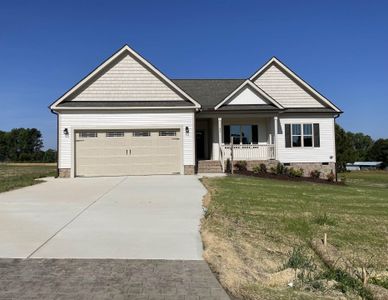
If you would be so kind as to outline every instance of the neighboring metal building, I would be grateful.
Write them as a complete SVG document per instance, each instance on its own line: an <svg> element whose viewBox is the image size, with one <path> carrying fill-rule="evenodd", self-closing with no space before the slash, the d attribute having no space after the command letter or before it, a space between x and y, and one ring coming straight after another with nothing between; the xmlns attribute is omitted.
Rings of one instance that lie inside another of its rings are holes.
<svg viewBox="0 0 388 300"><path fill-rule="evenodd" d="M349 171L369 170L374 170L382 168L383 162L355 162L353 163L347 163L346 166L346 170Z"/></svg>

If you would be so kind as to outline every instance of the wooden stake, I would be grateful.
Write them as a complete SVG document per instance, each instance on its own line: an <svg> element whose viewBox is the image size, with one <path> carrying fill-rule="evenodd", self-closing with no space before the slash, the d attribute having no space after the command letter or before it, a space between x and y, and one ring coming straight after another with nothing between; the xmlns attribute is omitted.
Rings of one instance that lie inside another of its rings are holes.
<svg viewBox="0 0 388 300"><path fill-rule="evenodd" d="M367 273L365 267L362 267L362 273L363 285L366 286L368 280Z"/></svg>
<svg viewBox="0 0 388 300"><path fill-rule="evenodd" d="M324 235L323 243L326 248L327 245L327 235L325 232Z"/></svg>

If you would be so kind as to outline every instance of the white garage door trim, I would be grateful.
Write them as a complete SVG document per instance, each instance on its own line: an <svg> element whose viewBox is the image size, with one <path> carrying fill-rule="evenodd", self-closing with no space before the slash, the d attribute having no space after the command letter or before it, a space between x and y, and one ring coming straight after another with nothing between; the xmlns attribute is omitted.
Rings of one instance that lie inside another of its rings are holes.
<svg viewBox="0 0 388 300"><path fill-rule="evenodd" d="M183 137L185 133L184 126L175 125L171 126L167 126L147 126L146 127L142 126L108 126L110 127L104 126L86 126L71 128L71 155L72 159L71 166L71 177L74 178L76 174L75 168L76 166L76 159L75 155L76 151L75 149L76 145L76 132L86 130L105 130L109 131L114 130L156 130L165 129L180 130L181 134L180 142L181 154L181 167L180 174L184 175L184 158L183 160L184 150Z"/></svg>

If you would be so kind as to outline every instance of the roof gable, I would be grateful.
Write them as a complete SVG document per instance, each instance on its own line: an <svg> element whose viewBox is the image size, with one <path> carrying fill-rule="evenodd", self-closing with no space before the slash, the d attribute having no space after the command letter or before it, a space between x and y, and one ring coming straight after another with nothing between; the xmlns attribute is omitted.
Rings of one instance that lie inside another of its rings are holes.
<svg viewBox="0 0 388 300"><path fill-rule="evenodd" d="M158 70L133 50L126 45L118 51L51 105L50 109L55 109L61 102L84 102L86 106L93 107L93 104L100 101L105 102L124 101L129 102L133 101L137 102L142 101L147 102L168 101L175 101L189 102L199 109L200 104L198 103Z"/></svg>
<svg viewBox="0 0 388 300"><path fill-rule="evenodd" d="M253 82L276 100L286 108L296 108L300 107L309 108L323 108L327 107L335 110L335 111L340 112L340 110L326 98L320 94L275 57L274 57L261 68L249 79Z"/></svg>
<svg viewBox="0 0 388 300"><path fill-rule="evenodd" d="M228 105L258 105L269 104L267 100L261 95L260 95L256 92L249 86L246 86L240 90L239 93L235 94L230 100L227 104Z"/></svg>
<svg viewBox="0 0 388 300"><path fill-rule="evenodd" d="M250 81L246 80L223 100L215 106L215 110L216 110L225 105L262 105L266 104L272 105L277 108L282 109L283 107L275 100L271 96L267 94L257 86Z"/></svg>

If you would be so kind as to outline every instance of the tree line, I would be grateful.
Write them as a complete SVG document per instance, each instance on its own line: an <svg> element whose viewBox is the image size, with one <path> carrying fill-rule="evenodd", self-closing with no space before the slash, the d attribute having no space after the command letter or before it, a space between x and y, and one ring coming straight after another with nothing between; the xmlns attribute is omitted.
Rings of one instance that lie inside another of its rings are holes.
<svg viewBox="0 0 388 300"><path fill-rule="evenodd" d="M56 162L57 158L56 150L50 149L43 151L43 141L41 132L35 128L15 128L8 132L4 131L0 131L0 161L5 162Z"/></svg>
<svg viewBox="0 0 388 300"><path fill-rule="evenodd" d="M56 151L51 148L43 152L43 142L41 132L35 128L16 128L8 132L4 131L0 131L0 161L23 162L55 162L57 158ZM337 167L340 171L345 169L346 163L352 163L356 161L381 161L388 167L388 139L382 139L374 140L368 135L361 133L353 133L345 130L336 123L335 132L337 160Z"/></svg>
<svg viewBox="0 0 388 300"><path fill-rule="evenodd" d="M335 129L336 141L337 169L341 171L345 169L346 163L352 163L356 161L382 161L386 168L388 165L388 139L380 139L374 140L368 135L361 133L353 133L349 131L346 131L336 123Z"/></svg>

